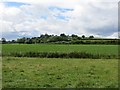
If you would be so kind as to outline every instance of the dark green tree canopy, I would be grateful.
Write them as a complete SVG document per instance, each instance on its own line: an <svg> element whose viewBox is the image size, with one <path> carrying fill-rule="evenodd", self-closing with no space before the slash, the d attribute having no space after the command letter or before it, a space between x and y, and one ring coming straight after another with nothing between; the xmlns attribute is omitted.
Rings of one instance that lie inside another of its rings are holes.
<svg viewBox="0 0 120 90"><path fill-rule="evenodd" d="M100 38L98 39L93 36L93 35L86 37L85 35L79 36L74 34L70 35L67 35L63 33L58 36L59 35L50 35L46 33L47 34L42 34L38 37L26 38L27 37L19 38L16 40L6 41L6 39L4 38L1 39L1 41L3 44L8 43L12 43L27 44L35 44L46 43L50 43L65 44L116 44L120 43L120 40L118 39L105 39L101 38L100 40Z"/></svg>

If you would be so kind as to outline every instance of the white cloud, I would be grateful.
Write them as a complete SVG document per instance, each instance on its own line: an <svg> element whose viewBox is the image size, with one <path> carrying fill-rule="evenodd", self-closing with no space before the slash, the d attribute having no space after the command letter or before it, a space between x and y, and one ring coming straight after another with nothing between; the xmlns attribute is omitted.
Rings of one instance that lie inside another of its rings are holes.
<svg viewBox="0 0 120 90"><path fill-rule="evenodd" d="M6 12L2 12L5 14L10 16L14 16L20 13L20 9L13 7L8 7L10 8L6 8L5 11Z"/></svg>
<svg viewBox="0 0 120 90"><path fill-rule="evenodd" d="M77 1L71 0L35 0L37 1L31 0L2 0L5 2L11 2L9 1L15 2L30 3L30 5L23 5L19 7L14 7L10 6L10 7L7 6L2 3L0 3L0 17L2 17L2 19L0 22L2 29L5 35L5 32L9 33L14 32L19 33L19 35L23 36L25 35L32 36L36 35L37 36L42 33L55 34L65 33L68 34L72 34L72 33L80 35L91 35L105 37L113 37L117 34L114 33L117 33L117 19L118 15L117 4L118 0L105 0L107 1L101 0L75 0ZM50 10L49 7L58 7L63 9L65 8L69 9L73 9L72 11L64 12L64 13L59 10ZM67 18L67 20L66 20L63 18ZM59 16L57 17L54 16Z"/></svg>
<svg viewBox="0 0 120 90"><path fill-rule="evenodd" d="M79 2L79 1L80 0L77 0L76 1L72 0L66 1L68 0L35 0L37 1L31 0L1 0L4 2L18 2L31 3L48 3L53 2L51 3L55 2L59 2L59 3L63 2L68 3L68 2L72 3ZM90 2L88 1L93 2L104 2L104 0L81 0L80 1L81 1L84 2ZM106 0L106 2L118 2L120 0Z"/></svg>
<svg viewBox="0 0 120 90"><path fill-rule="evenodd" d="M113 34L105 38L119 38L118 35L120 35L120 31L118 34L118 32L114 32Z"/></svg>

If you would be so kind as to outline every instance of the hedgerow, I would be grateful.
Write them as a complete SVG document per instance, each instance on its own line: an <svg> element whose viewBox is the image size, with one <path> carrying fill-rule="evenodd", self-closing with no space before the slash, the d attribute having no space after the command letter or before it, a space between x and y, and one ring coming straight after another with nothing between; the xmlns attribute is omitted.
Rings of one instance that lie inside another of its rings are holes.
<svg viewBox="0 0 120 90"><path fill-rule="evenodd" d="M2 55L5 56L22 57L32 57L47 58L84 58L99 59L103 58L107 59L118 58L118 56L116 55L107 55L99 54L95 54L84 52L67 52L69 53L61 52L23 52L25 53L21 52L23 53L19 52L14 52L12 53Z"/></svg>

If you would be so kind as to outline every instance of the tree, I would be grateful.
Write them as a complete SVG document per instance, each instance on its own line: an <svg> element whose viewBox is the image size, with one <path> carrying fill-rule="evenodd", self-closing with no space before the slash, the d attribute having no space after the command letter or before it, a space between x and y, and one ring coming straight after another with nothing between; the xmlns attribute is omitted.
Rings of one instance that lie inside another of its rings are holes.
<svg viewBox="0 0 120 90"><path fill-rule="evenodd" d="M81 37L77 37L78 40L81 40Z"/></svg>
<svg viewBox="0 0 120 90"><path fill-rule="evenodd" d="M16 43L16 41L14 40L12 40L11 43Z"/></svg>
<svg viewBox="0 0 120 90"><path fill-rule="evenodd" d="M31 40L32 43L36 44L37 42L37 37L32 37Z"/></svg>
<svg viewBox="0 0 120 90"><path fill-rule="evenodd" d="M89 39L93 39L95 37L93 36L89 36Z"/></svg>
<svg viewBox="0 0 120 90"><path fill-rule="evenodd" d="M1 40L3 44L6 43L6 39L5 38L1 38L3 39Z"/></svg>
<svg viewBox="0 0 120 90"><path fill-rule="evenodd" d="M49 35L47 33L44 35L46 39L47 37L48 39Z"/></svg>
<svg viewBox="0 0 120 90"><path fill-rule="evenodd" d="M65 37L67 36L63 33L64 34L60 34L61 37Z"/></svg>
<svg viewBox="0 0 120 90"><path fill-rule="evenodd" d="M85 35L82 35L82 39L85 39Z"/></svg>
<svg viewBox="0 0 120 90"><path fill-rule="evenodd" d="M25 39L26 39L24 36L23 38L17 39L17 43L25 43Z"/></svg>
<svg viewBox="0 0 120 90"><path fill-rule="evenodd" d="M79 37L78 36L74 34L71 35L72 37L73 38Z"/></svg>
<svg viewBox="0 0 120 90"><path fill-rule="evenodd" d="M78 36L74 34L71 35L72 39L73 40L78 40Z"/></svg>
<svg viewBox="0 0 120 90"><path fill-rule="evenodd" d="M42 33L40 36L40 38L44 38L45 37Z"/></svg>
<svg viewBox="0 0 120 90"><path fill-rule="evenodd" d="M30 38L26 38L25 43L28 44L32 44L32 40Z"/></svg>

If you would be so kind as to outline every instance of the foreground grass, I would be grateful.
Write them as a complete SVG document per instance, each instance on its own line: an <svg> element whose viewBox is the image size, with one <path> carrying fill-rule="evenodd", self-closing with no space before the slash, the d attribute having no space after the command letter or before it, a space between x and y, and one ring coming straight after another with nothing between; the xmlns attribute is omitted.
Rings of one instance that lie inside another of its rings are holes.
<svg viewBox="0 0 120 90"><path fill-rule="evenodd" d="M59 59L51 58L22 58L8 57L4 57L3 60L3 88L11 88L19 87L25 88L29 87L34 88L51 87L62 88L110 88L108 87L114 88L118 87L118 60L116 59L110 59L106 60L100 59L63 59L57 58Z"/></svg>
<svg viewBox="0 0 120 90"><path fill-rule="evenodd" d="M2 57L0 57L0 89L2 89Z"/></svg>

